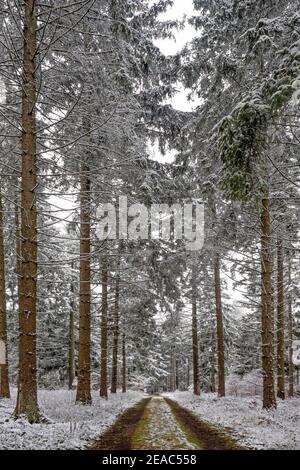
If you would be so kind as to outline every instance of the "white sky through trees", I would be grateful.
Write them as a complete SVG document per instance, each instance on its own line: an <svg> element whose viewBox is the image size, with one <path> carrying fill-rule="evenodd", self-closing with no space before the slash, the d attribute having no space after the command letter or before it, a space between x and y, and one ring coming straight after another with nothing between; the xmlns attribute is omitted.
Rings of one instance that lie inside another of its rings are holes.
<svg viewBox="0 0 300 470"><path fill-rule="evenodd" d="M193 27L186 23L185 27L181 30L174 31L174 38L156 41L156 44L165 55L172 55L177 53L184 47L186 43L192 40L196 33ZM192 16L194 12L193 5L193 0L174 0L173 7L169 8L167 12L161 16L161 20L177 20L181 21ZM188 100L188 90L184 90L184 88L178 83L178 93L169 101L175 109L182 111L192 111L197 104L197 101ZM174 159L174 152L168 152L163 157L159 151L158 146L151 147L150 150L151 158L162 163L172 163Z"/></svg>
<svg viewBox="0 0 300 470"><path fill-rule="evenodd" d="M196 34L194 28L188 24L186 24L183 30L174 31L175 40L173 39L160 40L156 42L162 52L166 55L170 55L175 54L181 50L187 42L191 41ZM174 0L174 5L160 18L167 20L183 20L185 17L188 18L192 16L194 12L192 0ZM174 108L183 111L190 111L194 108L196 103L193 101L188 101L187 97L188 91L179 86L179 92L171 101Z"/></svg>
<svg viewBox="0 0 300 470"><path fill-rule="evenodd" d="M175 33L176 37L176 41L171 39L167 40L162 40L157 42L163 52L167 55L174 54L178 52L188 41L192 39L195 34L195 30L190 25L186 25L184 29ZM193 0L174 0L174 5L165 14L161 15L161 18L167 20L182 20L185 16L188 17L192 16L194 11L193 6Z"/></svg>

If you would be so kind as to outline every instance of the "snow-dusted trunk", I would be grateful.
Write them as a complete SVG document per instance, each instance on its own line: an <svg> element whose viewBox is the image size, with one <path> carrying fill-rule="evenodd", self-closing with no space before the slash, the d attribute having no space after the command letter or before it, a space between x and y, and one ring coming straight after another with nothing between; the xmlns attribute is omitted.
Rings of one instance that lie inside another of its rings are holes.
<svg viewBox="0 0 300 470"><path fill-rule="evenodd" d="M75 376L75 342L74 321L75 311L74 292L74 288L72 282L70 287L71 293L70 309L69 316L69 340L68 363L68 387L70 391L72 389Z"/></svg>
<svg viewBox="0 0 300 470"><path fill-rule="evenodd" d="M215 393L216 391L216 387L215 368L215 348L214 341L215 343L215 338L213 335L212 342L212 347L210 365L210 389L212 393Z"/></svg>
<svg viewBox="0 0 300 470"><path fill-rule="evenodd" d="M100 378L100 396L104 398L108 398L108 384L107 373L108 351L107 324L108 308L108 283L107 262L107 258L108 257L104 256L102 266L102 294L101 317L101 339Z"/></svg>
<svg viewBox="0 0 300 470"><path fill-rule="evenodd" d="M89 167L84 161L81 166L80 208L80 284L79 307L79 340L78 363L78 383L77 388L76 401L85 404L91 404L91 360L90 356L91 340L91 320L90 316L91 298L91 273L90 260L91 252L90 229L90 190Z"/></svg>
<svg viewBox="0 0 300 470"><path fill-rule="evenodd" d="M280 238L277 243L277 394L278 398L285 399L285 309L284 286L284 273L283 252L283 248L282 241Z"/></svg>
<svg viewBox="0 0 300 470"><path fill-rule="evenodd" d="M23 38L22 90L22 115L21 119L22 135L21 141L22 159L21 186L22 190L21 205L21 256L19 322L19 372L17 401L15 415L25 415L31 423L40 420L37 397L37 370L36 347L36 311L37 289L37 221L36 198L37 178L36 155L36 54L37 47L36 36L37 27L36 12L36 0L25 0L23 6L24 15Z"/></svg>
<svg viewBox="0 0 300 470"><path fill-rule="evenodd" d="M274 372L273 368L274 358L274 333L272 299L272 256L271 243L270 208L269 193L266 189L262 200L261 223L261 229L262 233L261 240L261 277L262 281L261 296L262 331L262 359L263 381L263 407L267 409L276 407L276 402L274 382Z"/></svg>
<svg viewBox="0 0 300 470"><path fill-rule="evenodd" d="M20 305L20 289L21 267L21 236L20 223L20 219L19 212L20 214L19 205L19 200L18 196L16 196L15 201L15 223L16 243L15 247L16 251L16 266L15 266L17 278L17 288L18 302Z"/></svg>
<svg viewBox="0 0 300 470"><path fill-rule="evenodd" d="M174 357L174 351L172 346L171 349L170 359L169 366L169 371L170 383L169 388L171 392L174 392L175 390L175 376Z"/></svg>
<svg viewBox="0 0 300 470"><path fill-rule="evenodd" d="M218 253L216 253L214 259L214 282L215 292L216 314L217 336L217 345L218 367L218 397L225 397L225 357L224 334L223 320L222 301L221 291L220 270L220 257Z"/></svg>
<svg viewBox="0 0 300 470"><path fill-rule="evenodd" d="M192 347L193 369L193 390L195 395L200 395L200 384L199 363L199 356L198 335L198 331L197 308L197 302L195 297L195 293L193 293L192 312Z"/></svg>
<svg viewBox="0 0 300 470"><path fill-rule="evenodd" d="M0 192L0 340L5 349L4 354L5 352L5 363L0 364L0 398L9 398L10 396L9 380L8 365L8 357L7 350L8 352L7 337L7 326L6 303L6 293L5 270L5 254L4 250L3 217L3 209L2 205L1 190Z"/></svg>
<svg viewBox="0 0 300 470"><path fill-rule="evenodd" d="M112 361L112 365L111 388L111 393L116 393L117 389L118 369L118 355L119 333L119 310L120 288L120 277L119 275L120 261L119 259L117 270L115 284L115 294L114 305L113 328L113 342Z"/></svg>
<svg viewBox="0 0 300 470"><path fill-rule="evenodd" d="M179 374L179 364L177 358L175 361L175 384L176 390L179 390L179 385L180 381Z"/></svg>
<svg viewBox="0 0 300 470"><path fill-rule="evenodd" d="M288 379L289 384L288 393L289 397L294 397L294 375L293 352L293 326L292 303L292 297L290 292L288 298L288 373L289 381ZM289 288L291 288L291 266L289 263Z"/></svg>
<svg viewBox="0 0 300 470"><path fill-rule="evenodd" d="M126 376L127 378L126 352L126 336L124 332L123 331L122 338L122 393L126 393L127 389L127 383Z"/></svg>
<svg viewBox="0 0 300 470"><path fill-rule="evenodd" d="M20 218L19 213L20 215L19 204L19 200L18 193L15 198L15 223L16 243L15 247L16 251L16 262L15 269L17 280L17 304L19 309L20 307L20 294L21 290L20 286L21 272L21 235L20 222ZM19 378L21 377L18 377L18 385L19 383Z"/></svg>

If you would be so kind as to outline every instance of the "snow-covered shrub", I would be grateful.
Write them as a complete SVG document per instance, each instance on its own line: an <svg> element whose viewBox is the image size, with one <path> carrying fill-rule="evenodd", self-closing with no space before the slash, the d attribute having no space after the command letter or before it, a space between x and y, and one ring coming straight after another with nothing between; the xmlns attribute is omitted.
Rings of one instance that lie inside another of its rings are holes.
<svg viewBox="0 0 300 470"><path fill-rule="evenodd" d="M262 378L260 370L254 370L242 376L235 374L231 374L227 377L226 382L226 387L227 395L232 396L241 397L254 396L261 395L262 391Z"/></svg>

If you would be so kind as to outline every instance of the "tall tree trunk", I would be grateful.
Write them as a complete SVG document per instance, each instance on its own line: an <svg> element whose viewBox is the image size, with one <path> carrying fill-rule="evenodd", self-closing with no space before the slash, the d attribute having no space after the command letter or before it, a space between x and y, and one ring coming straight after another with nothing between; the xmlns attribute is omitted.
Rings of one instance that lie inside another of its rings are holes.
<svg viewBox="0 0 300 470"><path fill-rule="evenodd" d="M188 356L187 365L187 373L186 377L187 389L188 391L190 384L190 359Z"/></svg>
<svg viewBox="0 0 300 470"><path fill-rule="evenodd" d="M225 357L224 334L223 320L222 301L221 292L220 269L220 257L217 252L214 259L214 281L215 291L216 313L217 340L218 369L218 397L225 397Z"/></svg>
<svg viewBox="0 0 300 470"><path fill-rule="evenodd" d="M127 374L126 355L126 336L124 332L123 331L122 338L122 393L126 393L127 389L127 379L126 381Z"/></svg>
<svg viewBox="0 0 300 470"><path fill-rule="evenodd" d="M285 310L284 287L284 276L283 253L283 249L282 240L278 240L277 245L277 396L281 399L285 399L285 370L284 366L285 362Z"/></svg>
<svg viewBox="0 0 300 470"><path fill-rule="evenodd" d="M118 367L118 354L119 332L119 309L120 287L120 277L119 273L120 263L120 257L118 261L115 284L115 298L114 307L113 330L113 342L112 361L112 365L111 388L111 393L116 393L117 389Z"/></svg>
<svg viewBox="0 0 300 470"><path fill-rule="evenodd" d="M36 155L36 68L35 60L37 46L36 39L37 22L36 17L36 0L24 0L23 54L22 87L22 138L21 142L22 152L22 163L21 234L21 260L19 322L20 337L19 342L19 371L18 392L15 416L25 415L30 422L37 422L40 418L37 397L37 369L36 346L36 311L37 289L37 226L36 193L37 182Z"/></svg>
<svg viewBox="0 0 300 470"><path fill-rule="evenodd" d="M16 267L17 285L18 305L20 305L20 297L21 287L20 288L21 271L22 266L21 259L21 236L19 210L19 200L18 196L16 196L15 201L15 222L16 244Z"/></svg>
<svg viewBox="0 0 300 470"><path fill-rule="evenodd" d="M214 334L212 340L213 341L211 354L210 369L210 389L212 393L215 393L216 391L215 369L215 348L214 344L215 340Z"/></svg>
<svg viewBox="0 0 300 470"><path fill-rule="evenodd" d="M276 402L274 382L273 358L274 340L274 333L272 299L272 258L271 243L270 208L269 193L267 189L262 200L261 225L262 236L261 239L261 261L262 283L261 297L262 319L262 359L263 381L263 407L267 409L276 407Z"/></svg>
<svg viewBox="0 0 300 470"><path fill-rule="evenodd" d="M173 368L173 352L171 348L171 350L169 362L169 390L170 392L174 392L174 385Z"/></svg>
<svg viewBox="0 0 300 470"><path fill-rule="evenodd" d="M8 358L7 335L7 327L6 304L6 294L5 271L5 261L3 225L3 210L2 205L1 190L0 193L0 340L4 349L4 358L5 363L0 364L0 398L10 398L9 378L8 365Z"/></svg>
<svg viewBox="0 0 300 470"><path fill-rule="evenodd" d="M74 380L75 376L75 343L74 324L75 308L74 295L74 291L73 282L71 282L71 288L70 286L71 294L70 308L69 317L69 344L68 367L68 386L69 390L72 390Z"/></svg>
<svg viewBox="0 0 300 470"><path fill-rule="evenodd" d="M198 327L197 310L197 306L196 289L194 283L194 279L192 279L193 284L192 315L192 339L193 361L193 375L194 395L200 395L200 386L199 365L199 356L198 333Z"/></svg>
<svg viewBox="0 0 300 470"><path fill-rule="evenodd" d="M180 385L179 376L179 364L177 359L175 362L175 374L176 380L175 382L176 386L176 390L179 390L179 383Z"/></svg>
<svg viewBox="0 0 300 470"><path fill-rule="evenodd" d="M101 348L100 371L100 396L104 398L108 397L107 373L108 351L107 327L108 305L108 284L107 261L107 257L106 254L103 258L102 275L102 297L101 320Z"/></svg>
<svg viewBox="0 0 300 470"><path fill-rule="evenodd" d="M172 348L171 357L171 361L170 365L171 371L171 375L172 381L171 379L172 385L172 391L174 392L176 389L176 363L175 352L174 348Z"/></svg>
<svg viewBox="0 0 300 470"><path fill-rule="evenodd" d="M20 219L19 212L20 214L19 205L19 199L18 194L16 194L15 201L15 222L16 244L15 246L16 250L16 263L15 267L17 282L17 308L20 309L20 306L21 302L20 298L21 286L20 288L21 272L22 265L21 260L21 238ZM18 390L19 388L19 383L20 375L19 373L18 380Z"/></svg>
<svg viewBox="0 0 300 470"><path fill-rule="evenodd" d="M293 352L293 327L292 304L292 298L291 293L289 293L288 300L288 364L289 382L289 386L288 393L289 397L293 397L294 395L294 375ZM291 266L289 263L289 288L291 288Z"/></svg>
<svg viewBox="0 0 300 470"><path fill-rule="evenodd" d="M85 404L91 404L91 360L90 356L91 342L91 319L90 315L91 301L91 282L90 277L91 273L90 262L91 251L90 230L90 189L89 168L86 163L82 163L81 172L80 205L80 281L79 316L79 341L78 364L78 380L76 401Z"/></svg>

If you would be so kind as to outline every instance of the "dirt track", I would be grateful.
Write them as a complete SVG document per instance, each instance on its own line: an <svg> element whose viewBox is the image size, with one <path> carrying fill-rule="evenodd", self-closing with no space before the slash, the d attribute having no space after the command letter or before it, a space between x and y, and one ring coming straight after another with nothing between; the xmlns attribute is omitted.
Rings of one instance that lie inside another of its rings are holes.
<svg viewBox="0 0 300 470"><path fill-rule="evenodd" d="M247 450L240 447L228 433L212 426L196 417L194 414L183 408L175 402L169 399L160 397L154 397L143 400L135 406L124 413L117 420L90 448L92 450L178 450L182 449L191 450Z"/></svg>

